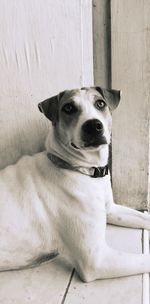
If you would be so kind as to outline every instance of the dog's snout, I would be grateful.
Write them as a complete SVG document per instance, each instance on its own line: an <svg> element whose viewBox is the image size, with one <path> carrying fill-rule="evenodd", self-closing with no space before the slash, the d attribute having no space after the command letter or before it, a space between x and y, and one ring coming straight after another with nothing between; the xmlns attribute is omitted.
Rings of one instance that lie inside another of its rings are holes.
<svg viewBox="0 0 150 304"><path fill-rule="evenodd" d="M104 135L104 127L101 121L97 119L90 119L83 123L81 130L81 139L83 140L85 148L86 147L97 147L102 144L106 144L107 143L106 139Z"/></svg>
<svg viewBox="0 0 150 304"><path fill-rule="evenodd" d="M97 132L101 132L103 128L103 126L101 122L99 121L98 120L95 124L95 128Z"/></svg>
<svg viewBox="0 0 150 304"><path fill-rule="evenodd" d="M92 119L87 121L83 124L82 128L83 132L87 133L88 134L94 135L96 134L100 134L103 130L103 126L102 122L97 119Z"/></svg>

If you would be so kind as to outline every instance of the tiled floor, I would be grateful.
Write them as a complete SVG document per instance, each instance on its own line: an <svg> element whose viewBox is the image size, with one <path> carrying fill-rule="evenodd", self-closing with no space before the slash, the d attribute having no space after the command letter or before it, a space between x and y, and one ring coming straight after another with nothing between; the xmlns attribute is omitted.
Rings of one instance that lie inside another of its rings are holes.
<svg viewBox="0 0 150 304"><path fill-rule="evenodd" d="M142 304L142 275L135 276L117 279L103 280L96 281L88 284L81 282L75 272L73 273L71 268L63 263L60 258L58 258L48 264L46 264L37 268L28 270L3 273L0 274L0 304L58 304L111 304L122 304L127 303L138 304ZM130 252L134 252L138 253L142 251L142 231L138 230L109 226L107 230L107 235L108 241L113 247Z"/></svg>

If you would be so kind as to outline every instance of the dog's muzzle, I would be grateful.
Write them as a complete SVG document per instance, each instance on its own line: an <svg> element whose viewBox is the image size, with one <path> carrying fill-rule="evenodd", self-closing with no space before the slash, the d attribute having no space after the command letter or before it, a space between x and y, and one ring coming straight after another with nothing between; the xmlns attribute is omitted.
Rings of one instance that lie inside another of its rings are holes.
<svg viewBox="0 0 150 304"><path fill-rule="evenodd" d="M84 143L84 146L87 147L98 147L98 146L103 144L107 144L107 142L105 136L103 135L104 133L104 129L103 125L101 121L97 119L90 119L92 120L88 120L82 125L81 132L81 138Z"/></svg>

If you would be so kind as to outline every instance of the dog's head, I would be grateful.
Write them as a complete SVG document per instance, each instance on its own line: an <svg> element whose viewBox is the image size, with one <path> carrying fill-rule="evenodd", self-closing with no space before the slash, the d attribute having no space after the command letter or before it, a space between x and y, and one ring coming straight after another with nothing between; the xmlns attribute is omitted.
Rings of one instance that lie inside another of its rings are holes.
<svg viewBox="0 0 150 304"><path fill-rule="evenodd" d="M100 87L91 87L89 88L83 88L75 90L67 90L61 93L42 102L38 106L40 111L50 120L51 120L55 130L55 134L62 143L75 150L82 149L93 149L97 148L101 145L108 144L110 143L111 131L111 123L112 125L111 112L118 106L120 99L120 91L116 90L110 90L104 89Z"/></svg>

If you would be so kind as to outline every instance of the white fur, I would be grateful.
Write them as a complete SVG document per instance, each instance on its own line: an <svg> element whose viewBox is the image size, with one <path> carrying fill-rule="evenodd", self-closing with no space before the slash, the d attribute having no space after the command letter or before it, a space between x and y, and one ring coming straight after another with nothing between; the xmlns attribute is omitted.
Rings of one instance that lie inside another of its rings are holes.
<svg viewBox="0 0 150 304"><path fill-rule="evenodd" d="M79 165L87 167L101 165L106 165L108 154L108 145L103 145L99 149L75 151L70 149L61 143L55 136L52 129L46 143L46 147L47 151L39 153L33 156L25 156L20 159L16 165L10 166L0 172L0 187L1 191L0 206L0 270L16 269L34 265L36 260L43 255L57 252L70 261L84 281L128 275L150 271L150 256L122 253L109 248L105 240L106 220L111 223L119 225L150 229L150 216L127 208L119 206L114 204L109 174L102 178L93 178L74 171L59 168L52 163L47 156L47 152L54 153L69 162L74 166Z"/></svg>

